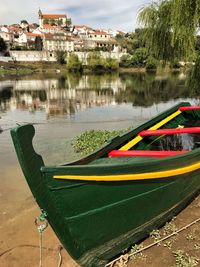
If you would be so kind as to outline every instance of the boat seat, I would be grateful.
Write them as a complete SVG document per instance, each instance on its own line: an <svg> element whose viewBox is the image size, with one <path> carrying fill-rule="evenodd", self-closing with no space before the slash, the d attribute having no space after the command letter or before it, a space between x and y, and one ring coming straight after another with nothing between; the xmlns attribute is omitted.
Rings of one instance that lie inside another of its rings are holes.
<svg viewBox="0 0 200 267"><path fill-rule="evenodd" d="M147 136L160 135L165 135L182 134L187 134L200 133L200 127L191 127L189 128L177 128L167 129L151 130L145 130L141 131L138 135L143 137Z"/></svg>
<svg viewBox="0 0 200 267"><path fill-rule="evenodd" d="M180 112L181 111L194 110L200 110L200 106L181 106L183 107L179 107Z"/></svg>
<svg viewBox="0 0 200 267"><path fill-rule="evenodd" d="M129 150L125 151L119 150L113 150L108 153L109 158L110 157L127 157L131 156L148 157L154 157L159 158L164 157L177 155L187 153L185 152L189 152L187 150L177 151L164 151L140 150Z"/></svg>

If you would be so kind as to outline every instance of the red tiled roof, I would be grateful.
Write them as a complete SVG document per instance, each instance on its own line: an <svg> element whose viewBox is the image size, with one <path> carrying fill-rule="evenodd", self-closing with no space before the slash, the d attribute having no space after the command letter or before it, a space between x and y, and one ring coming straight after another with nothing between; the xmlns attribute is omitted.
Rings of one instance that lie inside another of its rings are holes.
<svg viewBox="0 0 200 267"><path fill-rule="evenodd" d="M43 28L55 29L56 28L61 29L63 27L52 25L54 26L47 24L43 24Z"/></svg>
<svg viewBox="0 0 200 267"><path fill-rule="evenodd" d="M33 37L42 36L42 34L37 34L29 32L24 33L28 36Z"/></svg>
<svg viewBox="0 0 200 267"><path fill-rule="evenodd" d="M45 19L53 19L66 18L66 15L64 14L42 14L42 18Z"/></svg>

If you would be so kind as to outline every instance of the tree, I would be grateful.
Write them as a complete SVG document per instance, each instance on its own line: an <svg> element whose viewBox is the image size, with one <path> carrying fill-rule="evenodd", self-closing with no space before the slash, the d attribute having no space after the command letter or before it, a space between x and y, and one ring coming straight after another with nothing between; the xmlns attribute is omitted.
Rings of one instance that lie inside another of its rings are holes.
<svg viewBox="0 0 200 267"><path fill-rule="evenodd" d="M112 58L108 58L104 59L104 68L109 71L113 71L118 69L119 68L119 64L117 60Z"/></svg>
<svg viewBox="0 0 200 267"><path fill-rule="evenodd" d="M103 63L102 58L100 52L96 51L94 52L90 52L87 58L87 64L88 68L92 70L93 71L102 71L103 69Z"/></svg>
<svg viewBox="0 0 200 267"><path fill-rule="evenodd" d="M24 24L28 24L27 20L21 20L21 25L23 23Z"/></svg>
<svg viewBox="0 0 200 267"><path fill-rule="evenodd" d="M7 45L3 38L0 37L0 52L2 52L6 51L7 47Z"/></svg>
<svg viewBox="0 0 200 267"><path fill-rule="evenodd" d="M143 25L144 29L146 47L148 48L152 55L159 59L164 60L164 62L171 61L173 62L174 59L178 60L191 61L195 59L196 63L191 72L190 75L193 78L188 80L191 81L195 79L199 81L199 76L200 56L197 56L195 52L196 40L196 32L200 25L200 0L159 0L161 1L154 2L143 9L139 14L139 22ZM189 84L192 86L192 83Z"/></svg>
<svg viewBox="0 0 200 267"><path fill-rule="evenodd" d="M77 55L73 53L71 55L70 53L67 64L67 69L72 72L78 72L82 71L82 64Z"/></svg>
<svg viewBox="0 0 200 267"><path fill-rule="evenodd" d="M139 19L140 23L144 26L146 45L153 50L153 52L157 58L165 60L170 60L176 57L183 59L191 58L191 54L194 55L195 42L196 38L196 30L199 26L200 18L200 0L192 1L194 0L163 0L156 2L154 2L143 9L139 14Z"/></svg>
<svg viewBox="0 0 200 267"><path fill-rule="evenodd" d="M43 47L43 42L41 37L40 36L36 36L35 41L35 50L40 51L42 51Z"/></svg>
<svg viewBox="0 0 200 267"><path fill-rule="evenodd" d="M56 58L58 63L61 64L65 64L66 62L66 52L64 51L56 51Z"/></svg>

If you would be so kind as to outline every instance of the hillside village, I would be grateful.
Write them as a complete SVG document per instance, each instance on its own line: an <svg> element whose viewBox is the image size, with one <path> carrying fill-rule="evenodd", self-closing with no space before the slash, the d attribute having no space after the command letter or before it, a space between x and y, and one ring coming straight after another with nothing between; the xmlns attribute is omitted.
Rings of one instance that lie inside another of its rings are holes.
<svg viewBox="0 0 200 267"><path fill-rule="evenodd" d="M112 57L119 60L122 55L126 53L126 50L120 46L115 37L118 36L124 36L125 33L117 30L95 29L86 25L73 25L71 19L66 14L45 14L39 8L38 17L38 23L29 24L26 20L22 20L19 24L5 25L0 25L0 37L5 41L7 49L2 53L0 51L1 61L30 61L28 62L37 61L47 61L51 62L56 61L56 53L59 51L63 51L69 54L72 52L77 54L83 62L87 52L94 51L101 51L104 57Z"/></svg>

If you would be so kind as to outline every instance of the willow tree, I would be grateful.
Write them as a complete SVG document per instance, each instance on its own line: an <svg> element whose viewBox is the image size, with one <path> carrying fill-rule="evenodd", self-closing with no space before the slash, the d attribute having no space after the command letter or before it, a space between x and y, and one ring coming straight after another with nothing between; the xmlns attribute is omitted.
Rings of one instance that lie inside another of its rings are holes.
<svg viewBox="0 0 200 267"><path fill-rule="evenodd" d="M192 82L198 79L199 82L200 76L200 56L195 53L195 49L196 37L198 29L200 25L200 0L163 0L154 2L147 6L141 10L138 17L139 21L144 28L145 35L146 45L150 52L157 58L164 61L170 61L172 62L177 59L187 61L195 60L199 62L197 65L196 63L193 72L192 70L193 76Z"/></svg>
<svg viewBox="0 0 200 267"><path fill-rule="evenodd" d="M146 43L151 50L159 59L170 60L177 56L178 58L185 59L191 58L191 55L194 55L194 51L196 38L196 33L199 26L200 18L200 0L162 0L160 1L154 2L148 6L142 9L139 15L139 22L144 26L145 30L145 35Z"/></svg>

